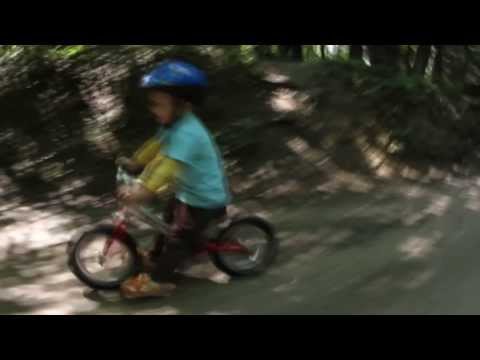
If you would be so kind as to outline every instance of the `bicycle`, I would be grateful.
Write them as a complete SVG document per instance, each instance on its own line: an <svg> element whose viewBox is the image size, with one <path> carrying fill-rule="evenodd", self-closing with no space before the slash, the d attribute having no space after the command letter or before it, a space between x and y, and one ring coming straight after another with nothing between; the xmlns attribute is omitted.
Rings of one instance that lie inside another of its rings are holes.
<svg viewBox="0 0 480 360"><path fill-rule="evenodd" d="M68 266L76 277L86 285L96 290L109 290L118 289L124 281L138 274L142 269L142 263L137 243L128 231L128 226L132 224L132 219L138 220L158 232L166 236L169 231L169 227L160 215L155 214L151 209L145 206L128 207L120 203L120 208L114 215L114 221L112 225L102 225L85 232L76 240L72 240L68 247ZM243 217L243 218L221 219L211 224L205 234L208 240L207 245L200 252L207 253L216 267L232 277L240 277L260 275L273 263L277 255L279 245L272 226L264 219L254 216ZM121 167L117 168L117 185L129 185L136 180Z"/></svg>

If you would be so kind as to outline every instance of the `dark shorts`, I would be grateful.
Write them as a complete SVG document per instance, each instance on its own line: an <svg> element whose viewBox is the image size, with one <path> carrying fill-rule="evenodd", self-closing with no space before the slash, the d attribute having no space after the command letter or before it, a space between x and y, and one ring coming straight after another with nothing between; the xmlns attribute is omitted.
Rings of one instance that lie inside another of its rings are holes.
<svg viewBox="0 0 480 360"><path fill-rule="evenodd" d="M170 240L174 242L183 242L190 247L193 252L200 251L205 244L206 240L203 236L203 234L212 221L226 216L226 209L225 207L214 209L195 208L180 201L174 198L168 202L165 214L165 220L171 227Z"/></svg>
<svg viewBox="0 0 480 360"><path fill-rule="evenodd" d="M158 264L158 268L154 275L154 279L163 280L171 276L177 266L187 259L203 249L206 244L207 240L203 235L212 221L225 217L227 213L225 207L214 209L208 209L192 207L173 197L168 203L164 215L165 220L170 226L170 233L167 240L162 236L158 236L153 253Z"/></svg>

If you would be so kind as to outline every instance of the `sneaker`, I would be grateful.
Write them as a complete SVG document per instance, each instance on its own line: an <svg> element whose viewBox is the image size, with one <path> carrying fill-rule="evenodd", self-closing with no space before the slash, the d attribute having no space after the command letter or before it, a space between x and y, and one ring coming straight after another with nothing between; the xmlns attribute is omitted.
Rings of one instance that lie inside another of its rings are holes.
<svg viewBox="0 0 480 360"><path fill-rule="evenodd" d="M171 295L176 288L176 284L166 283L160 284L153 281L148 274L141 274L126 281L121 287L121 295L127 299L134 299L150 297L166 297Z"/></svg>

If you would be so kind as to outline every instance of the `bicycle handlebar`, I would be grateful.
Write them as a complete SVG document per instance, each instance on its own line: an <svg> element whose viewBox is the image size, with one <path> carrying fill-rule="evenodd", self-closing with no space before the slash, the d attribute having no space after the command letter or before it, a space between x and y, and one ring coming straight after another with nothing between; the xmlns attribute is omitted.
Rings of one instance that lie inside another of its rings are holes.
<svg viewBox="0 0 480 360"><path fill-rule="evenodd" d="M122 209L122 216L124 216L127 212L135 214L136 217L140 217L144 219L148 219L151 224L155 224L156 227L162 226L162 222L160 222L158 217L153 209L149 207L144 205L134 206L133 208L124 204L120 202ZM122 166L117 166L117 173L116 177L117 185L131 185L137 181L136 177L129 174Z"/></svg>
<svg viewBox="0 0 480 360"><path fill-rule="evenodd" d="M128 173L122 166L118 166L117 168L117 172L116 177L117 184L125 185L129 185L133 183L136 179L136 178Z"/></svg>

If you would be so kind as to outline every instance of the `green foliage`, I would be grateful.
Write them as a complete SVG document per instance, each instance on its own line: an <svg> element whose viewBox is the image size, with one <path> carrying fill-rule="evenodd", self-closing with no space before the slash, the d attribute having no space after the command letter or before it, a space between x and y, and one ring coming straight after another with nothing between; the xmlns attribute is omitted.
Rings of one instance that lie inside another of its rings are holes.
<svg viewBox="0 0 480 360"><path fill-rule="evenodd" d="M254 62L256 60L256 56L254 51L255 45L240 45L240 59L243 63L250 64Z"/></svg>
<svg viewBox="0 0 480 360"><path fill-rule="evenodd" d="M230 113L223 109L225 101L249 103L264 97L261 102L267 104L271 89L263 89L251 75L251 65L264 60L253 45L129 45L119 46L97 45L0 45L0 59L4 73L0 98L2 105L2 126L15 134L14 139L22 133L41 143L36 137L40 130L53 129L44 138L50 137L41 149L58 149L79 134L91 133L89 126L99 126L91 118L95 116L100 119L124 106L120 121L110 120L118 128L125 126L147 129L148 120L143 107L139 105L138 78L147 69L166 57L183 56L205 68L214 86L212 93L216 103L207 118L219 119L222 146L232 152L245 148L256 142L258 129L244 119L228 128L222 122ZM463 70L462 56L454 56L464 48L448 48L444 74L447 79L441 87L428 76L413 76L403 69L395 73L382 70L381 66L369 66L362 61L350 61L348 45L340 45L322 61L320 45L303 45L304 62L315 63L305 77L309 77L309 84L325 89L324 106L331 106L331 92L340 91L337 97L351 99L375 114L377 123L398 142L403 154L437 154L442 143L456 150L456 143L469 134L480 134L475 121L453 121L448 109L461 104L463 83L460 71L451 72L451 68ZM95 101L86 104L87 94L95 94L97 88L101 89L101 96L106 99L115 98L118 102L101 109ZM405 56L409 46L414 61L416 45L400 45L401 56ZM279 45L271 45L271 60L280 59ZM473 64L480 55L480 51L472 46ZM440 94L452 103L446 105L437 99ZM472 70L468 81L480 80ZM246 100L237 100L246 94L254 94ZM298 68L309 70L309 64ZM259 115L241 113L246 117ZM96 111L104 113L91 115ZM469 119L477 119L472 114Z"/></svg>
<svg viewBox="0 0 480 360"><path fill-rule="evenodd" d="M405 74L401 74L389 79L384 81L385 86L390 88L395 89L405 90L406 92L421 91L425 89L427 83L423 77L414 76L410 76Z"/></svg>
<svg viewBox="0 0 480 360"><path fill-rule="evenodd" d="M304 62L310 63L314 63L320 61L321 61L321 48L320 50L321 45L304 45Z"/></svg>
<svg viewBox="0 0 480 360"><path fill-rule="evenodd" d="M53 60L60 59L69 59L89 49L89 46L85 45L2 45L0 48L0 58L7 58L19 56L23 56L27 59L35 60L36 59L46 57Z"/></svg>
<svg viewBox="0 0 480 360"><path fill-rule="evenodd" d="M68 59L88 50L88 46L86 45L76 45L66 46L60 45L47 50L47 55L52 57L55 58L59 58Z"/></svg>

